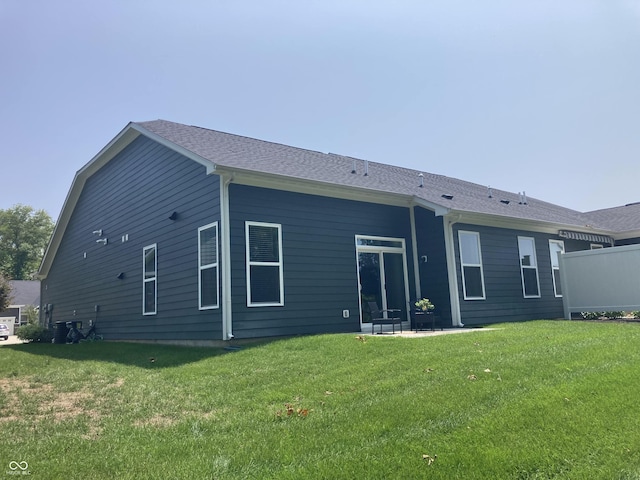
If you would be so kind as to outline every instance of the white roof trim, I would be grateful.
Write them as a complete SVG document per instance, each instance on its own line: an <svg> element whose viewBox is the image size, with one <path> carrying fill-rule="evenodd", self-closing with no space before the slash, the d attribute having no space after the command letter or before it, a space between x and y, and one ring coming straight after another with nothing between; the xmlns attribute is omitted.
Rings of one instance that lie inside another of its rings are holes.
<svg viewBox="0 0 640 480"><path fill-rule="evenodd" d="M211 161L200 156L189 150L166 139L146 129L140 125L135 123L130 123L131 127L152 140L186 157L204 166L206 169L207 174L213 174L216 170L216 164Z"/></svg>
<svg viewBox="0 0 640 480"><path fill-rule="evenodd" d="M129 123L126 127L83 167L77 171L62 208L61 212L46 250L36 278L41 279L46 278L48 272L69 222L87 179L112 159L134 140L138 137L140 133L131 128L132 123Z"/></svg>

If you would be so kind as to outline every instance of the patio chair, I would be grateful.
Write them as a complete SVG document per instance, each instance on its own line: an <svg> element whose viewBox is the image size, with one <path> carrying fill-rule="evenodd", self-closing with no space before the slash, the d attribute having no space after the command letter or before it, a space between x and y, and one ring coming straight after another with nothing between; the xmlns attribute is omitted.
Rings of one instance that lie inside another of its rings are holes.
<svg viewBox="0 0 640 480"><path fill-rule="evenodd" d="M380 310L378 307L376 302L368 302L368 304L371 316L372 330L372 334L374 334L375 325L380 325L380 333L382 333L382 325L392 324L392 332L395 333L395 324L400 324L400 330L402 333L402 320L400 316L401 309L390 309Z"/></svg>

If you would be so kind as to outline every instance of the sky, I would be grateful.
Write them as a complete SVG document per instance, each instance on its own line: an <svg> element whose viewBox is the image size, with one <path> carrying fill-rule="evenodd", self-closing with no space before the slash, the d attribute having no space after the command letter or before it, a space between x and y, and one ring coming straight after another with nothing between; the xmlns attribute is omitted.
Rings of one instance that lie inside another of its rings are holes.
<svg viewBox="0 0 640 480"><path fill-rule="evenodd" d="M164 119L324 152L331 152L445 175L533 197L585 212L640 201L640 0L305 0L103 0L0 0L0 210L20 203L44 210L56 220L76 173L131 121Z"/></svg>

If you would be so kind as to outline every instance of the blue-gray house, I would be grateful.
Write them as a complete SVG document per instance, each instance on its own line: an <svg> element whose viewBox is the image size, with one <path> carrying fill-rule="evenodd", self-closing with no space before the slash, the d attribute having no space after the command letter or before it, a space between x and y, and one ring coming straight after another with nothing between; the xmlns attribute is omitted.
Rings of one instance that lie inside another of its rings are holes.
<svg viewBox="0 0 640 480"><path fill-rule="evenodd" d="M457 326L563 316L557 257L559 252L608 246L640 235L640 226L619 228L606 222L607 215L582 213L518 194L489 188L453 178L337 155L317 152L160 120L128 124L112 141L76 174L40 270L42 311L51 313L53 321L94 321L106 339L207 341L328 332L354 332L368 327L367 303L374 300L380 308L399 308L408 323L411 304L417 298L430 297L449 326Z"/></svg>

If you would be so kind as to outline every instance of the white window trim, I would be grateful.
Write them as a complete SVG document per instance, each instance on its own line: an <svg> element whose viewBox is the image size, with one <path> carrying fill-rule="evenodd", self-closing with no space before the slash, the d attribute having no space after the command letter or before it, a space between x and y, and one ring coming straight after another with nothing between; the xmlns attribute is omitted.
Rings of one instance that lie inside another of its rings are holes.
<svg viewBox="0 0 640 480"><path fill-rule="evenodd" d="M486 300L486 294L484 276L481 247L479 232L460 230L458 232L458 242L461 271L463 290L463 296L464 300ZM464 267L480 267L481 280L482 286L482 296L476 296L472 297L467 295L466 288L466 282L465 278ZM476 238L476 242L480 263L478 264L472 264L464 263L463 259L462 250L461 234L466 234L474 236Z"/></svg>
<svg viewBox="0 0 640 480"><path fill-rule="evenodd" d="M550 257L552 272L552 278L554 290L554 294L556 298L562 298L562 294L557 294L558 291L556 283L556 277L554 273L556 270L559 271L559 265L554 267L553 260L553 256L551 248L551 244L557 244L561 246L562 253L566 252L565 251L564 241L560 240L555 240L551 239L549 240L550 252Z"/></svg>
<svg viewBox="0 0 640 480"><path fill-rule="evenodd" d="M218 227L218 222L214 222L198 228L198 302L199 310L210 310L219 308L220 293L219 286L220 285L219 278L219 258L218 235L219 232ZM202 270L215 268L216 272L215 279L216 277L216 304L203 306L202 303ZM201 258L202 249L201 248L201 232L205 230L211 229L211 228L215 229L215 238L216 262L210 264L202 265Z"/></svg>
<svg viewBox="0 0 640 480"><path fill-rule="evenodd" d="M157 266L158 260L158 253L157 244L153 244L147 246L143 248L142 271L143 282L142 299L142 309L143 315L157 315L157 300L158 284L157 280L158 274ZM145 312L145 303L146 283L151 281L155 282L154 295L154 310L151 312ZM146 252L151 249L155 250L154 262L154 266L155 276L150 278L146 278Z"/></svg>
<svg viewBox="0 0 640 480"><path fill-rule="evenodd" d="M284 306L284 288L283 265L282 230L281 224L250 221L245 221L245 239L246 271L247 307L259 307ZM259 303L251 302L251 266L278 266L280 287L280 298L278 302L263 302ZM258 226L276 228L278 232L278 236L279 262L258 262L250 260L250 242L249 231L251 226Z"/></svg>
<svg viewBox="0 0 640 480"><path fill-rule="evenodd" d="M532 237L518 236L518 248L520 268L522 286L523 298L541 298L539 275L536 249L535 238ZM522 265L522 255L520 251L520 239L532 240L533 246L533 259L536 266L530 266ZM536 274L537 289L538 293L537 295L527 295L525 287L524 270L525 268L535 270Z"/></svg>

